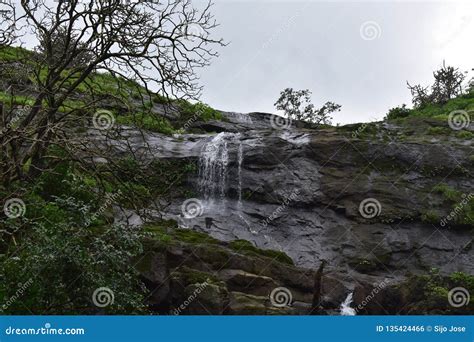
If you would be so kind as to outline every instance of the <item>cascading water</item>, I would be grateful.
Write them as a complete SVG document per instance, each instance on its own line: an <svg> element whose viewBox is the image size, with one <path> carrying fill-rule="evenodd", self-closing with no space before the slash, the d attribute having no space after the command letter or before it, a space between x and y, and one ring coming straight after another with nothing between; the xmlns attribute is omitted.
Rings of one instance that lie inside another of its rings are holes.
<svg viewBox="0 0 474 342"><path fill-rule="evenodd" d="M218 197L222 199L225 198L227 175L227 170L229 158L227 146L226 133L218 133L211 141L204 145L199 162L199 188L201 192L206 200Z"/></svg>
<svg viewBox="0 0 474 342"><path fill-rule="evenodd" d="M224 200L226 196L228 174L229 154L228 144L233 144L238 143L237 154L237 168L238 186L238 206L241 206L242 171L243 149L240 139L240 134L222 132L218 134L210 141L203 146L199 161L199 181L198 183L199 189L205 200L212 200L217 199Z"/></svg>
<svg viewBox="0 0 474 342"><path fill-rule="evenodd" d="M353 300L353 294L352 292L348 294L348 295L340 307L340 314L344 316L352 316L356 315L356 310L351 307L350 306Z"/></svg>
<svg viewBox="0 0 474 342"><path fill-rule="evenodd" d="M243 146L239 138L238 157L238 207L241 208L242 206L242 172L243 152Z"/></svg>

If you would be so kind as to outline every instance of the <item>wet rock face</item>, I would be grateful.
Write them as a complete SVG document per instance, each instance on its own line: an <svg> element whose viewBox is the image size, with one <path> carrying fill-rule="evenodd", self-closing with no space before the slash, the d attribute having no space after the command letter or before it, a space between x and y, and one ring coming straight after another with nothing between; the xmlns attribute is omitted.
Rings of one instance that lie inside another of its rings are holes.
<svg viewBox="0 0 474 342"><path fill-rule="evenodd" d="M361 280L375 285L385 280L402 281L407 272L422 273L435 266L443 272L463 271L474 274L474 252L471 247L472 227L442 226L439 221L453 209L441 194L433 190L441 182L466 194L474 192L472 149L472 141L453 138L431 139L419 134L403 137L404 127L378 124L376 134L362 136L358 129L331 128L312 130L294 126L284 130L273 129L271 115L255 113L248 115L224 112L226 119L221 122L195 123L215 133L169 137L153 134L144 137L129 131L138 150L147 142L151 147L153 158L185 158L195 160L201 170L188 178L188 187L200 207L199 215L185 215L182 205L188 198L176 198L162 215L177 220L182 227L208 233L219 240L228 241L242 239L250 241L257 247L283 251L291 257L297 266L313 269L318 267L322 259L329 261L329 269L348 275L347 283L355 287ZM244 275L236 271L221 276L232 281L229 292L238 292L238 282ZM435 214L436 220L427 220L427 213ZM239 296L230 296L233 304ZM258 297L259 293L248 293Z"/></svg>

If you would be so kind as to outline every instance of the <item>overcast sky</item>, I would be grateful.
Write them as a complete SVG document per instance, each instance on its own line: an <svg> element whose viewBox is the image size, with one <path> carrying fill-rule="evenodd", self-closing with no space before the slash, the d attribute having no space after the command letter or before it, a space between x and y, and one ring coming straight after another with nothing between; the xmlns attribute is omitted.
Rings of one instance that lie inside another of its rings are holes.
<svg viewBox="0 0 474 342"><path fill-rule="evenodd" d="M202 100L218 109L240 112L262 111L275 112L273 105L281 90L287 87L298 89L310 89L313 93L313 103L318 106L329 100L342 104L342 111L334 115L334 123L341 123L369 121L382 118L389 108L405 103L410 104L411 97L405 82L428 84L432 81L432 71L441 66L443 61L467 71L474 67L474 1L378 1L366 2L344 1L272 1L216 0L212 11L220 25L215 34L230 43L227 47L220 49L220 57L201 73L201 80L205 88Z"/></svg>

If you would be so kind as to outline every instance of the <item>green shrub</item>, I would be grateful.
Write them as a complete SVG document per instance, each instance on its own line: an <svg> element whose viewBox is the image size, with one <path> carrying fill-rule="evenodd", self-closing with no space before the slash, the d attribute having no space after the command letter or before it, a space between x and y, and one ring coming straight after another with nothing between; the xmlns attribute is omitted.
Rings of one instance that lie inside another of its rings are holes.
<svg viewBox="0 0 474 342"><path fill-rule="evenodd" d="M411 114L411 110L405 106L407 105L405 104L402 105L402 106L391 108L387 114L385 118L387 120L391 120L399 118L403 118L407 117Z"/></svg>
<svg viewBox="0 0 474 342"><path fill-rule="evenodd" d="M200 102L193 104L187 101L183 100L177 101L180 113L178 121L176 125L179 128L186 126L187 123L192 122L199 120L205 121L214 120L222 120L222 114L218 111L212 108L206 104Z"/></svg>
<svg viewBox="0 0 474 342"><path fill-rule="evenodd" d="M118 313L144 313L144 288L138 279L138 274L130 264L131 258L142 253L142 249L140 233L135 229L122 226L88 226L76 217L82 213L90 213L90 208L79 201L74 203L74 198L57 198L47 202L37 196L34 200L26 200L28 217L19 218L27 223L26 231L17 238L15 248L1 258L4 278L0 285L0 299L4 305L1 311L5 314L90 314L101 312L111 314ZM93 292L100 287L108 287L113 293L115 301L103 309L93 304ZM22 288L21 297L17 294Z"/></svg>

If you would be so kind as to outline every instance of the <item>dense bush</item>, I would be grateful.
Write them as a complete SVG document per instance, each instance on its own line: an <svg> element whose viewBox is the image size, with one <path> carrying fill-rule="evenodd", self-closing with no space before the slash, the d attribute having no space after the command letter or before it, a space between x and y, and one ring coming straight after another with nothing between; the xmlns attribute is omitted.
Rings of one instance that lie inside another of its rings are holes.
<svg viewBox="0 0 474 342"><path fill-rule="evenodd" d="M23 216L16 218L3 218L0 222L4 244L1 249L1 259L2 267L0 293L3 314L85 314L98 312L115 313L136 313L143 312L143 289L138 279L137 273L130 262L136 256L142 253L141 234L135 229L120 225L113 225L104 212L110 212L112 204L105 199L100 200L90 192L89 185L75 176L68 167L63 165L56 171L66 173L68 176L48 174L32 189L22 195L26 210ZM93 300L93 294L96 288L108 287L115 297L113 303L103 308L96 306Z"/></svg>
<svg viewBox="0 0 474 342"><path fill-rule="evenodd" d="M402 106L391 108L385 118L385 119L390 120L400 118L404 118L409 116L411 112L411 110L405 106L407 105L405 104L402 105Z"/></svg>

